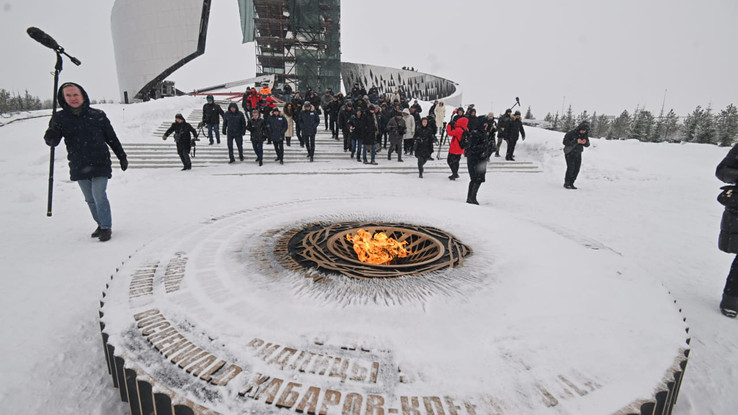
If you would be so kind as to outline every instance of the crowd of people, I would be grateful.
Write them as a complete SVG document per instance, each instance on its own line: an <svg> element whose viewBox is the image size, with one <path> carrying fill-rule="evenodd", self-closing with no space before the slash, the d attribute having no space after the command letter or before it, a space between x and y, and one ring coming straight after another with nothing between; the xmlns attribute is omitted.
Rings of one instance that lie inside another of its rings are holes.
<svg viewBox="0 0 738 415"><path fill-rule="evenodd" d="M277 162L284 164L284 146L291 146L293 137L306 149L306 157L312 162L315 157L315 139L322 117L324 129L330 132L333 139L343 142L343 150L352 159L364 164L377 165L377 154L386 150L387 161L392 161L395 154L397 162L404 162L403 155L416 157L419 178L423 178L424 164L433 159L434 147L445 144L445 133L449 137L447 162L451 171L450 180L457 180L461 156L466 156L471 180L466 202L477 203L476 197L480 186L485 180L486 164L491 156L500 157L500 148L506 143L505 160L513 161L516 144L519 138L526 139L520 111L507 110L498 121L491 112L478 117L474 106L456 108L447 123L446 104L441 100L434 101L426 114L417 99L411 101L399 90L389 94L381 94L376 87L365 88L356 82L346 96L328 89L321 94L308 87L304 93L294 92L288 84L283 90L283 100L276 99L268 85L257 88L248 87L241 100L242 114L235 103L231 103L225 113L210 94L203 108L203 125L207 127L208 144L220 143L220 119L223 119L223 134L227 136L229 163L235 162L234 143L240 160L244 160L242 141L246 131L250 131L250 137L258 165L263 166L263 143L274 146ZM581 150L574 144L567 153L567 163L581 163ZM567 170L565 187L572 189L578 166ZM184 155L180 154L186 171L191 166ZM177 129L175 123L170 130Z"/></svg>

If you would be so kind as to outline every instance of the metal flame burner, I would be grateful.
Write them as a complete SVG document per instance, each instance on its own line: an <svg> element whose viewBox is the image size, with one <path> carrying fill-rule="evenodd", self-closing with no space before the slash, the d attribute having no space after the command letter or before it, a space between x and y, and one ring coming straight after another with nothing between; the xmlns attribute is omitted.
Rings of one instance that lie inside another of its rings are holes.
<svg viewBox="0 0 738 415"><path fill-rule="evenodd" d="M292 229L284 233L275 246L275 254L281 263L288 268L296 271L315 270L330 274L340 274L353 278L395 278L418 275L449 268L459 267L472 252L471 248L457 240L453 235L434 227L395 223L342 222L338 223L313 223L297 229ZM353 249L353 244L346 239L347 234L356 233L361 228L371 233L382 232L399 241L407 241L406 249L411 253L407 257L395 259L391 264L369 264L360 261Z"/></svg>

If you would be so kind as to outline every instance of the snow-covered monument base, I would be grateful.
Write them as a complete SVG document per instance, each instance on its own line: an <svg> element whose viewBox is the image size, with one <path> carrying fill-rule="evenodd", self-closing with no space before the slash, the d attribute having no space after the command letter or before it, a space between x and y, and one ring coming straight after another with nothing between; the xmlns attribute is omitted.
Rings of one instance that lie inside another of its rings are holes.
<svg viewBox="0 0 738 415"><path fill-rule="evenodd" d="M687 328L676 304L665 289L615 252L599 243L554 227L459 203L408 199L325 199L252 206L227 216L206 218L203 222L159 238L132 254L111 278L100 305L102 336L112 382L133 414L285 413L386 415L391 414L670 414L688 358ZM342 235L363 224L407 239L411 255L394 265L362 265L350 258Z"/></svg>

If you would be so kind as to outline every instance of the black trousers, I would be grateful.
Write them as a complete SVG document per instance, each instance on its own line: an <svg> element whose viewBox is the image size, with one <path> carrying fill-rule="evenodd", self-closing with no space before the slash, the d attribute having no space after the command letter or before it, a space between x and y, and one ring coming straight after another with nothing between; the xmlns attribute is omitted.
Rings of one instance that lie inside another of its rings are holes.
<svg viewBox="0 0 738 415"><path fill-rule="evenodd" d="M458 176L459 165L460 163L461 156L462 155L449 153L447 159L447 163L451 169L452 175L457 176Z"/></svg>
<svg viewBox="0 0 738 415"><path fill-rule="evenodd" d="M281 139L280 141L273 141L274 148L278 159L283 161L284 149L284 143Z"/></svg>
<svg viewBox="0 0 738 415"><path fill-rule="evenodd" d="M343 129L342 131L343 139L343 147L345 151L351 149L351 140L350 133L347 129Z"/></svg>
<svg viewBox="0 0 738 415"><path fill-rule="evenodd" d="M469 172L471 182L476 183L481 183L485 182L486 178L486 174L487 162L486 158L479 155L468 154L467 157L468 172Z"/></svg>
<svg viewBox="0 0 738 415"><path fill-rule="evenodd" d="M191 160L189 155L191 148L191 144L189 139L184 139L176 141L177 151L178 155L179 155L185 169L191 169Z"/></svg>
<svg viewBox="0 0 738 415"><path fill-rule="evenodd" d="M227 139L228 152L230 161L235 161L233 144L235 140L235 142L238 150L239 160L243 160L243 136L228 136Z"/></svg>
<svg viewBox="0 0 738 415"><path fill-rule="evenodd" d="M738 255L737 254L731 266L730 271L727 278L723 293L727 295L734 296L738 296Z"/></svg>
<svg viewBox="0 0 738 415"><path fill-rule="evenodd" d="M420 156L416 154L417 160L418 170L421 176L424 170L423 167L426 163L428 161L428 157L422 156Z"/></svg>
<svg viewBox="0 0 738 415"><path fill-rule="evenodd" d="M315 144L315 135L303 135L303 139L309 156L312 157L314 156Z"/></svg>
<svg viewBox="0 0 738 415"><path fill-rule="evenodd" d="M506 160L512 159L514 156L514 152L515 148L518 138L508 138L507 140L506 138L507 145Z"/></svg>
<svg viewBox="0 0 738 415"><path fill-rule="evenodd" d="M330 129L333 138L337 138L338 136L338 132L337 123L336 121L337 115L333 115L332 113L328 115L330 115L329 122Z"/></svg>
<svg viewBox="0 0 738 415"><path fill-rule="evenodd" d="M390 145L388 151L388 155L387 153L388 160L391 160L391 156L393 152L393 151L397 153L398 157L398 160L402 160L401 144L399 143L391 143L390 141Z"/></svg>
<svg viewBox="0 0 738 415"><path fill-rule="evenodd" d="M581 162L581 152L570 151L572 152L565 154L565 158L567 165L567 170L566 170L564 183L566 184L573 185L577 177L580 170Z"/></svg>

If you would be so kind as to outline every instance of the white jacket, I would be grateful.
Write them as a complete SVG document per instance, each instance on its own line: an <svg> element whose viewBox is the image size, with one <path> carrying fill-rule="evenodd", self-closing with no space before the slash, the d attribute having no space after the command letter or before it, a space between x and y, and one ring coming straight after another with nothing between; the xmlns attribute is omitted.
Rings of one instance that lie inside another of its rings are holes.
<svg viewBox="0 0 738 415"><path fill-rule="evenodd" d="M443 101L439 101L434 110L435 120L438 127L442 127L444 120L445 122L446 112L446 107Z"/></svg>

